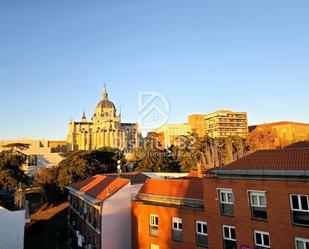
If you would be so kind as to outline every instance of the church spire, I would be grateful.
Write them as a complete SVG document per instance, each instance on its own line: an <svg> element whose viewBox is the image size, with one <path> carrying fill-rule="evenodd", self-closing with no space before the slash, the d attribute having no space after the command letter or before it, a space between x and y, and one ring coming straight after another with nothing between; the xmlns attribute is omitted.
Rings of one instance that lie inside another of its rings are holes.
<svg viewBox="0 0 309 249"><path fill-rule="evenodd" d="M106 83L104 83L104 87L103 98L104 100L108 100L108 95L106 87Z"/></svg>

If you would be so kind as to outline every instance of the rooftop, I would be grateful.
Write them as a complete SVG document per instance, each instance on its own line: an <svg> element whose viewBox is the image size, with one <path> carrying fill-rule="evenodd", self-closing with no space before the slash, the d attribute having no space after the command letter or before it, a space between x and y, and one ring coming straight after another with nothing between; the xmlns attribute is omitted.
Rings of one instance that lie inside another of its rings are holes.
<svg viewBox="0 0 309 249"><path fill-rule="evenodd" d="M309 124L305 123L296 122L290 121L278 121L280 122L275 122L260 124L254 126L260 127L263 126L271 126L284 125L293 124L304 125L308 125L309 127Z"/></svg>
<svg viewBox="0 0 309 249"><path fill-rule="evenodd" d="M86 179L73 184L68 188L71 190L73 189L78 191L84 195L85 194L97 200L103 201L104 200L115 193L130 182L128 179L125 179L113 176L96 175Z"/></svg>
<svg viewBox="0 0 309 249"><path fill-rule="evenodd" d="M116 173L104 174L107 176L111 176L118 177L130 180L130 181L132 185L137 184L141 184L145 182L149 177L141 172L131 172L127 173L119 173L121 174Z"/></svg>
<svg viewBox="0 0 309 249"><path fill-rule="evenodd" d="M195 199L203 199L203 195L202 180L200 179L192 179L188 180L178 179L147 179L145 183L141 189L139 193L144 194L163 196L170 197L184 198Z"/></svg>

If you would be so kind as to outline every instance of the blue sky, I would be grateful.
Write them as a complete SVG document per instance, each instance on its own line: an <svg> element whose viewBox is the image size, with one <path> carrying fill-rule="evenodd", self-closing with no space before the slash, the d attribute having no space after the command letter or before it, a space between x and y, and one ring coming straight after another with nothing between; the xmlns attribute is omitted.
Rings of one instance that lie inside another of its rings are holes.
<svg viewBox="0 0 309 249"><path fill-rule="evenodd" d="M112 100L117 107L122 106L123 121L132 122L138 120L138 92L143 91L155 91L164 95L169 101L171 108L170 122L185 122L189 113L208 113L222 108L248 112L250 124L284 120L291 120L309 123L309 0L290 1L262 0L257 1L157 0L107 0L95 1L77 0L29 1L2 0L0 6L0 139L27 137L57 139L65 139L70 118L79 119L84 108L89 119L102 95L104 81L106 83Z"/></svg>

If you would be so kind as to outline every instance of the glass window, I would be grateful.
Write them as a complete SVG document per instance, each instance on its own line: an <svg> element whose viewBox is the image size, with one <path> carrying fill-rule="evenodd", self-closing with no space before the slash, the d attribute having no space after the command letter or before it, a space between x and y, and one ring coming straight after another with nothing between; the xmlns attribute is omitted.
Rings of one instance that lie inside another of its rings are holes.
<svg viewBox="0 0 309 249"><path fill-rule="evenodd" d="M234 214L234 201L233 194L232 190L220 189L219 192L220 196L221 212L222 215L233 216Z"/></svg>
<svg viewBox="0 0 309 249"><path fill-rule="evenodd" d="M266 200L266 197L265 192L261 191L249 191L250 201L252 218L254 219L258 219L265 220L267 219Z"/></svg>
<svg viewBox="0 0 309 249"><path fill-rule="evenodd" d="M38 166L38 156L36 155L29 155L27 156L28 160L28 166Z"/></svg>
<svg viewBox="0 0 309 249"><path fill-rule="evenodd" d="M296 249L309 249L309 239L297 238L295 238L295 243Z"/></svg>
<svg viewBox="0 0 309 249"><path fill-rule="evenodd" d="M235 227L231 226L223 225L223 237L224 249L235 249L237 248L236 235Z"/></svg>
<svg viewBox="0 0 309 249"><path fill-rule="evenodd" d="M207 227L207 223L203 221L196 221L196 229L197 241L197 245L203 247L208 247L208 238Z"/></svg>
<svg viewBox="0 0 309 249"><path fill-rule="evenodd" d="M290 196L290 201L292 213L293 224L298 225L309 226L309 214L308 197L307 195L293 194L291 195Z"/></svg>
<svg viewBox="0 0 309 249"><path fill-rule="evenodd" d="M254 231L255 245L260 248L262 249L266 248L270 248L270 239L269 234L268 232L260 231Z"/></svg>
<svg viewBox="0 0 309 249"><path fill-rule="evenodd" d="M172 234L173 240L178 241L183 241L183 237L182 222L182 218L174 217L172 219Z"/></svg>
<svg viewBox="0 0 309 249"><path fill-rule="evenodd" d="M158 228L159 224L159 220L158 215L155 215L151 214L150 217L150 235L152 236L156 236L156 238L159 234L159 230Z"/></svg>

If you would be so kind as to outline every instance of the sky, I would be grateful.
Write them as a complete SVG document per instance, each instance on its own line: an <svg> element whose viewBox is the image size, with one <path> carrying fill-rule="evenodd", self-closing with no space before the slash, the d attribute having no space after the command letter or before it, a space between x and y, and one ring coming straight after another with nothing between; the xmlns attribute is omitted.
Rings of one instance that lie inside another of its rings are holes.
<svg viewBox="0 0 309 249"><path fill-rule="evenodd" d="M197 113L208 113L221 109L229 109L248 112L249 124L254 124L275 121L290 120L309 123L309 1L263 0L212 0L90 0L26 0L1 0L0 8L0 139L13 139L24 137L55 139L65 139L70 119L80 120L84 109L89 120L102 96L104 82L106 82L110 98L122 112L122 121L127 122L135 122L139 119L138 100L139 93L145 91L163 94L171 107L169 123L186 122L188 114Z"/></svg>

